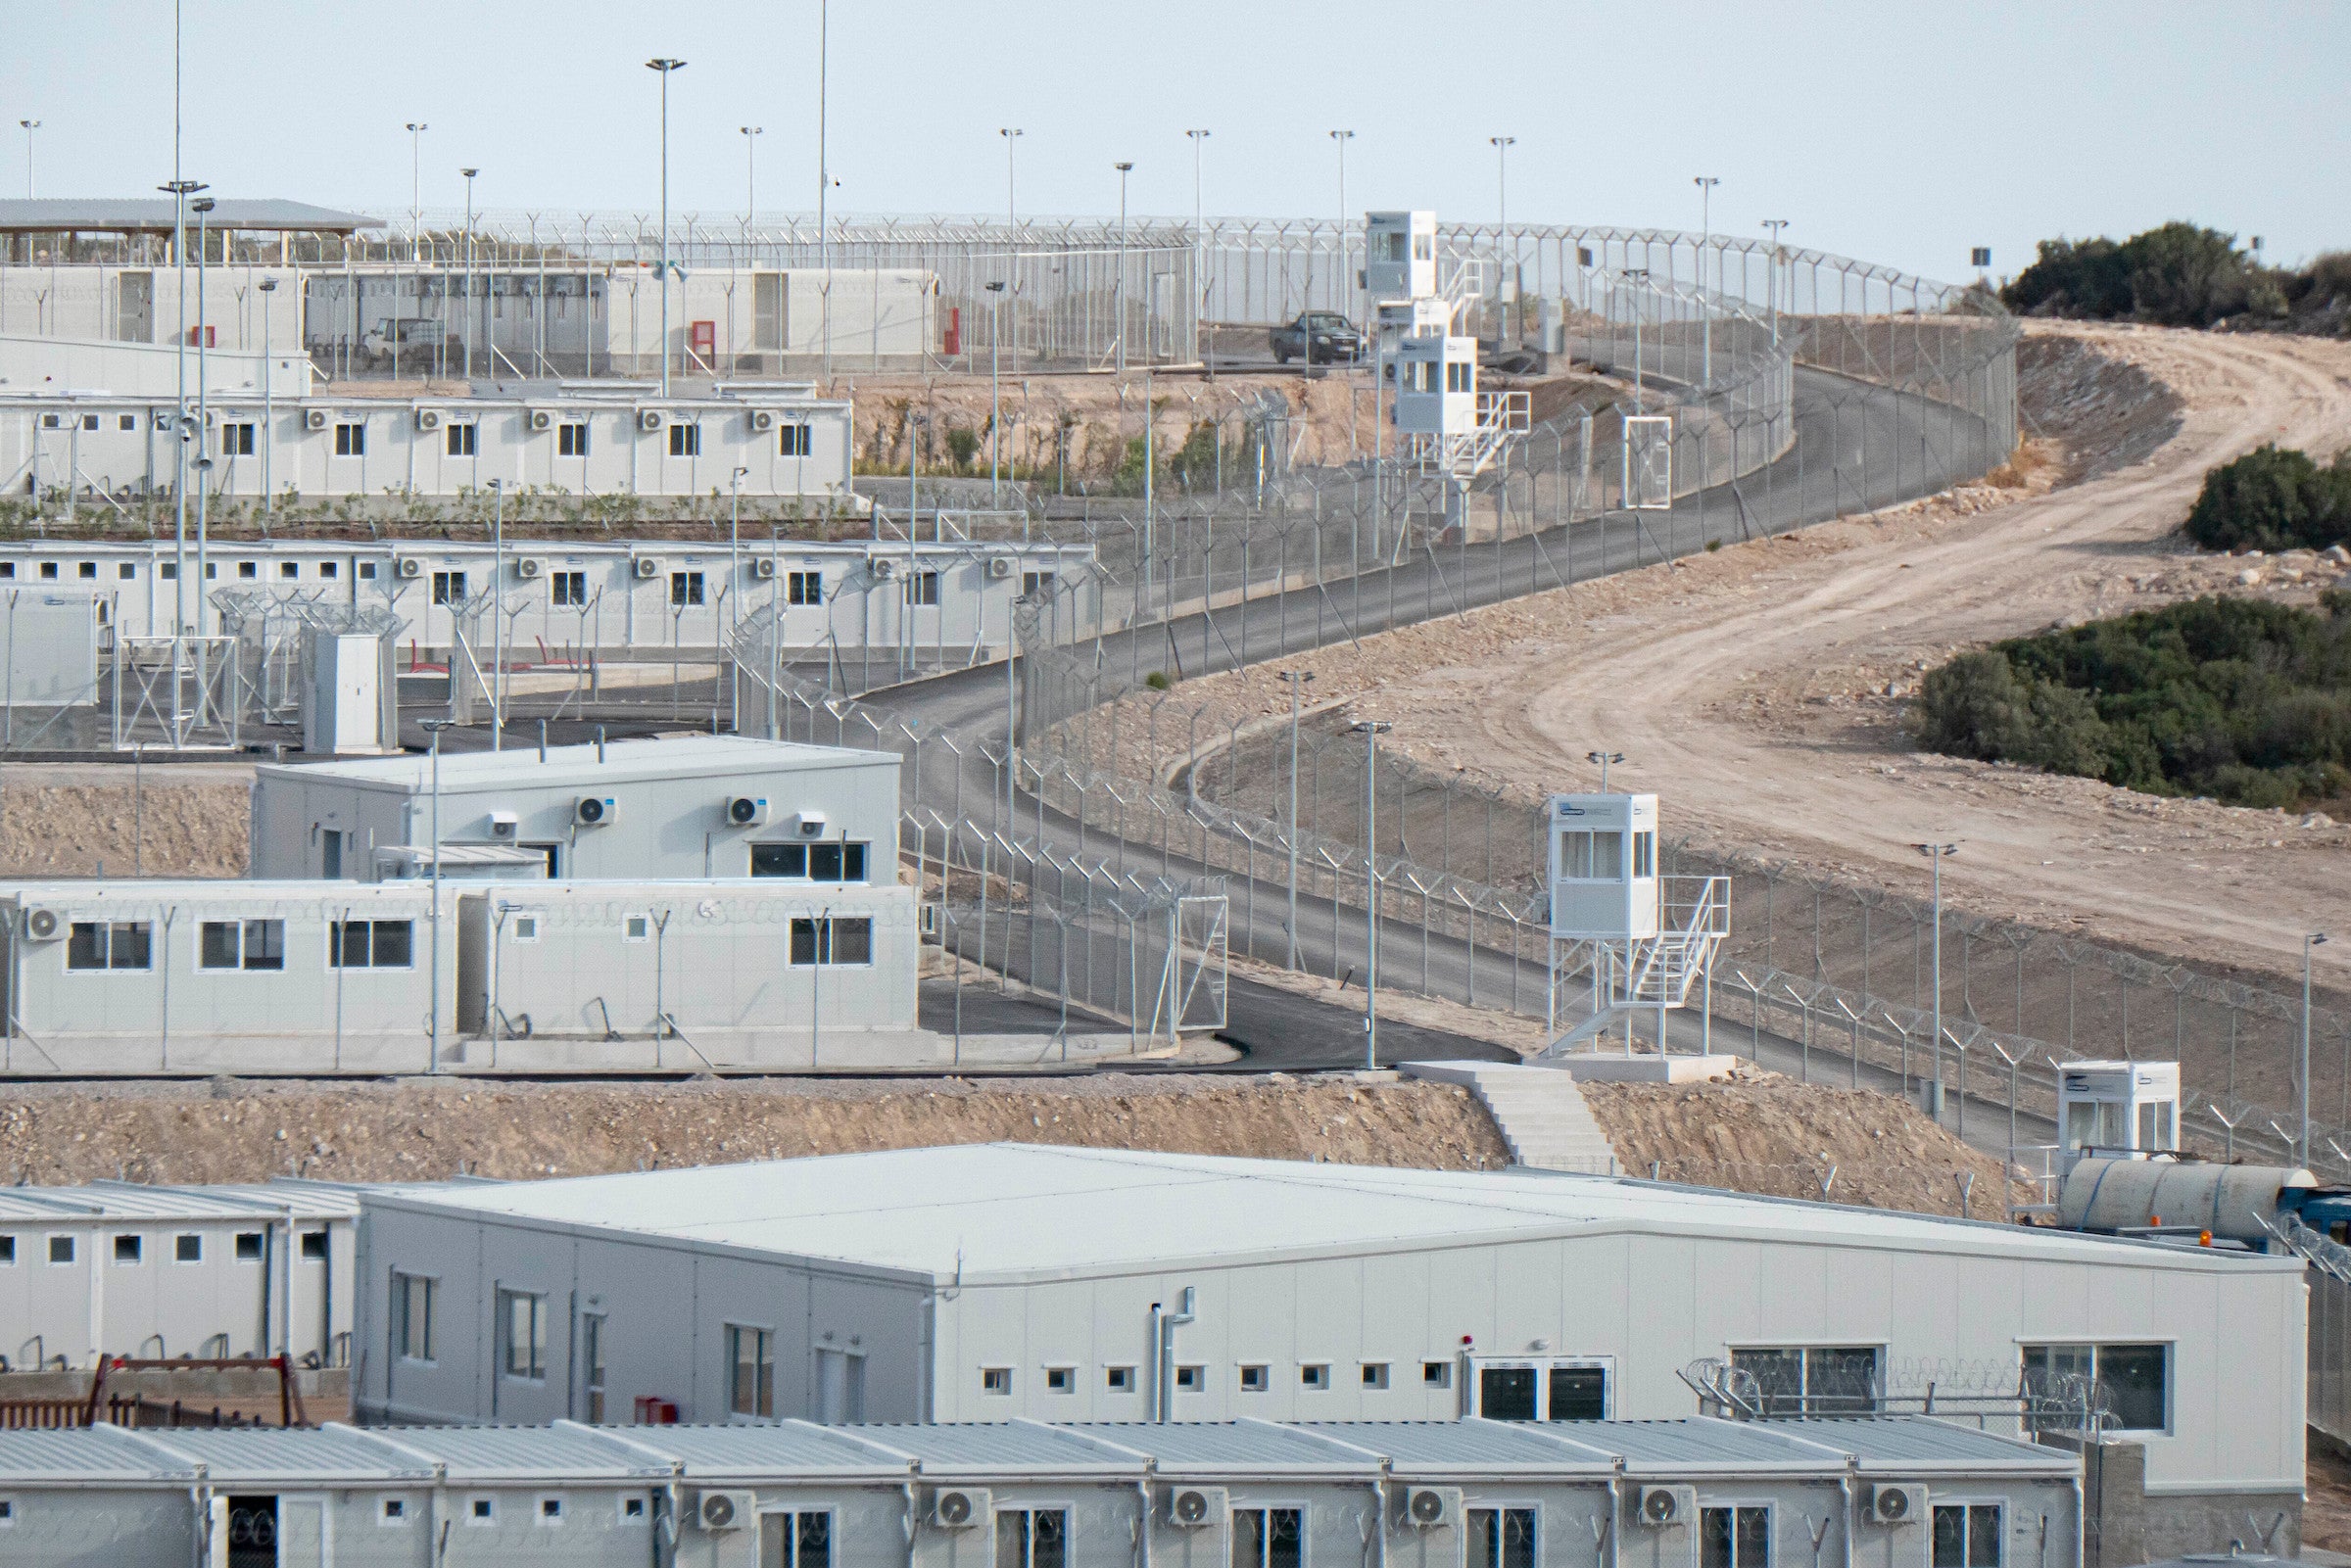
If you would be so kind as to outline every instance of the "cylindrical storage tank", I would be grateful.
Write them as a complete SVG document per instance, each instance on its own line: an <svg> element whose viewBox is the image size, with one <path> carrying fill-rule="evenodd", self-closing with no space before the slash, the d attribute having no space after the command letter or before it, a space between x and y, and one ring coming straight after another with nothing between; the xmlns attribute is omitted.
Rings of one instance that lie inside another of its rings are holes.
<svg viewBox="0 0 2351 1568"><path fill-rule="evenodd" d="M2077 1163L2065 1182L2059 1205L2062 1224L2071 1229L2109 1231L2154 1225L2208 1230L2216 1237L2259 1243L2270 1237L2262 1222L2275 1220L2284 1189L2317 1187L2317 1180L2309 1170L2289 1167L2222 1164L2167 1160L2086 1158Z"/></svg>

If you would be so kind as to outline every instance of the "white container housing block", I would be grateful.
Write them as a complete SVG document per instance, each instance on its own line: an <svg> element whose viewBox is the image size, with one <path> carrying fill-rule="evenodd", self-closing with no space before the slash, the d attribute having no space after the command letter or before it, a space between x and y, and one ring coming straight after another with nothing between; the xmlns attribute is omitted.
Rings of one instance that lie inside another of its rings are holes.
<svg viewBox="0 0 2351 1568"><path fill-rule="evenodd" d="M304 750L314 755L344 755L397 751L397 685L393 667L393 645L389 640L365 634L333 634L311 629L304 634L305 676L303 711Z"/></svg>
<svg viewBox="0 0 2351 1568"><path fill-rule="evenodd" d="M1547 804L1552 934L1555 938L1621 941L1653 938L1659 934L1659 902L1656 865L1657 798L1655 794L1555 794Z"/></svg>
<svg viewBox="0 0 2351 1568"><path fill-rule="evenodd" d="M2180 1065L2174 1062L2085 1061L2063 1064L2059 1081L2060 1149L2068 1163L2087 1154L2143 1156L2179 1150Z"/></svg>
<svg viewBox="0 0 2351 1568"><path fill-rule="evenodd" d="M0 1353L11 1369L30 1371L48 1362L87 1369L102 1355L160 1358L167 1356L316 1356L316 1364L346 1364L353 1308L357 1193L345 1185L285 1179L253 1185L162 1187L109 1180L78 1186L0 1188Z"/></svg>
<svg viewBox="0 0 2351 1568"><path fill-rule="evenodd" d="M464 1035L497 1037L497 1061L504 1069L609 1069L625 1067L739 1067L803 1068L906 1062L916 1016L920 956L915 888L900 885L825 887L764 879L755 881L501 883L467 890L457 905L461 958L457 1022ZM467 1063L488 1054L468 1047Z"/></svg>
<svg viewBox="0 0 2351 1568"><path fill-rule="evenodd" d="M481 844L529 848L545 856L552 877L576 879L687 880L757 877L816 888L892 884L897 880L898 755L724 736L507 750L443 754L440 763L440 839L451 846ZM432 843L433 767L429 757L414 756L257 768L251 827L251 875L263 878L372 879L383 875L381 849ZM731 809L737 801L752 802L743 819Z"/></svg>
<svg viewBox="0 0 2351 1568"><path fill-rule="evenodd" d="M1469 437L1477 429L1477 345L1475 339L1441 335L1399 338L1391 353L1396 380L1391 412L1395 428L1403 435Z"/></svg>
<svg viewBox="0 0 2351 1568"><path fill-rule="evenodd" d="M5 984L6 1035L0 1046L0 1070L35 1074L347 1071L410 1072L430 1069L424 1025L430 1009L431 903L427 885L219 880L24 881L0 886L0 984ZM457 944L441 942L443 998L453 994Z"/></svg>
<svg viewBox="0 0 2351 1568"><path fill-rule="evenodd" d="M1436 214L1431 211L1367 213L1365 220L1366 237L1364 288L1374 305L1433 297L1437 291L1436 241Z"/></svg>
<svg viewBox="0 0 2351 1568"><path fill-rule="evenodd" d="M584 1314L596 1314L606 1408L669 1401L687 1423L753 1417L1009 1423L1022 1419L1186 1423L1304 1420L1487 1421L1653 1420L1689 1415L1695 1400L1679 1374L1695 1357L1726 1357L1781 1393L1840 1394L1861 1412L1920 1398L1935 1366L1969 1365L2014 1382L2037 1350L2043 1363L2087 1343L2132 1358L2141 1382L2118 1407L2119 1436L2143 1445L2150 1491L2233 1497L2217 1511L2240 1518L2249 1494L2297 1495L2304 1461L2305 1263L2296 1259L1585 1176L1396 1169L998 1143L365 1195L355 1403L362 1420L542 1422L580 1411ZM437 1346L431 1362L388 1356L399 1277L436 1280ZM545 1375L507 1376L499 1330L535 1301L546 1313ZM1881 1568L1926 1561L1915 1525L1908 1556L1869 1556ZM1637 1560L1688 1567L1696 1553L1685 1536L1679 1553Z"/></svg>

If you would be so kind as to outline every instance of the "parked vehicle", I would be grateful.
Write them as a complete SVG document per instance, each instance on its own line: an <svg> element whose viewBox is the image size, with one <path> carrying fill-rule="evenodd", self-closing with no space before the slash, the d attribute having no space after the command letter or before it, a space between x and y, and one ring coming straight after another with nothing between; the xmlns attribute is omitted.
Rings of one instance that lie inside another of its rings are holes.
<svg viewBox="0 0 2351 1568"><path fill-rule="evenodd" d="M397 355L400 359L418 368L430 365L442 368L462 367L466 361L465 344L446 323L430 318L383 318L361 339L361 351L372 363L389 364Z"/></svg>
<svg viewBox="0 0 2351 1568"><path fill-rule="evenodd" d="M1305 311L1290 323L1270 329L1270 346L1277 363L1287 365L1293 358L1304 357L1309 364L1356 361L1362 357L1365 346L1361 333L1342 314L1326 311Z"/></svg>

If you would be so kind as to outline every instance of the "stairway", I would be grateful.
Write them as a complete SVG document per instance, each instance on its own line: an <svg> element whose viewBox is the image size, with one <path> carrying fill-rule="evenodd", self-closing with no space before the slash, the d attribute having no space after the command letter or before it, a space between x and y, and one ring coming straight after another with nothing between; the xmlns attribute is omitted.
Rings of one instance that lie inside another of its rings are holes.
<svg viewBox="0 0 2351 1568"><path fill-rule="evenodd" d="M1573 1077L1563 1069L1504 1063L1454 1061L1406 1063L1398 1069L1407 1077L1456 1083L1472 1089L1486 1106L1510 1150L1515 1166L1596 1175L1618 1175L1619 1166L1606 1135L1592 1116Z"/></svg>

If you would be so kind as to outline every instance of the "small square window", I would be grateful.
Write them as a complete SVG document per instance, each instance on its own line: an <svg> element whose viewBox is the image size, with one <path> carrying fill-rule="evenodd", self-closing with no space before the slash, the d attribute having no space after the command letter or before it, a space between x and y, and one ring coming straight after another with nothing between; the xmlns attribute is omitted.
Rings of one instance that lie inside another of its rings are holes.
<svg viewBox="0 0 2351 1568"><path fill-rule="evenodd" d="M125 432L134 431L137 425L136 416L131 414L120 414L118 418L118 430Z"/></svg>
<svg viewBox="0 0 2351 1568"><path fill-rule="evenodd" d="M993 1396L1009 1396L1012 1391L1012 1369L1008 1367L986 1367L982 1369L982 1393Z"/></svg>
<svg viewBox="0 0 2351 1568"><path fill-rule="evenodd" d="M1199 1392L1205 1387L1205 1367L1198 1365L1178 1365L1176 1375L1176 1387L1180 1392Z"/></svg>
<svg viewBox="0 0 2351 1568"><path fill-rule="evenodd" d="M487 1497L476 1497L471 1499L468 1512L469 1522L478 1525L489 1525L495 1522L495 1506L494 1499Z"/></svg>
<svg viewBox="0 0 2351 1568"><path fill-rule="evenodd" d="M98 575L97 563L93 561L84 561L77 564L77 577L83 580L95 580Z"/></svg>
<svg viewBox="0 0 2351 1568"><path fill-rule="evenodd" d="M339 571L338 563L333 561L324 561L317 564L317 576L322 579L332 580L338 577Z"/></svg>
<svg viewBox="0 0 2351 1568"><path fill-rule="evenodd" d="M382 1500L380 1518L383 1523L388 1524L404 1523L407 1516L406 1500L398 1497L387 1497Z"/></svg>
<svg viewBox="0 0 2351 1568"><path fill-rule="evenodd" d="M0 1498L0 1528L13 1527L16 1521L13 1499Z"/></svg>
<svg viewBox="0 0 2351 1568"><path fill-rule="evenodd" d="M174 1261L188 1263L201 1262L203 1259L203 1236L198 1233L181 1233L174 1238Z"/></svg>
<svg viewBox="0 0 2351 1568"><path fill-rule="evenodd" d="M71 1264L75 1261L76 1254L75 1237L69 1235L53 1235L48 1238L48 1259L51 1264Z"/></svg>
<svg viewBox="0 0 2351 1568"><path fill-rule="evenodd" d="M1240 1391L1254 1393L1268 1392L1270 1384L1269 1368L1262 1364L1243 1364L1238 1369L1238 1382Z"/></svg>
<svg viewBox="0 0 2351 1568"><path fill-rule="evenodd" d="M251 560L237 562L237 574L240 579L254 579L258 577L258 571L259 563Z"/></svg>
<svg viewBox="0 0 2351 1568"><path fill-rule="evenodd" d="M637 914L624 917L624 941L638 942L649 940L651 925L648 915Z"/></svg>
<svg viewBox="0 0 2351 1568"><path fill-rule="evenodd" d="M1330 1369L1327 1363L1307 1363L1300 1367L1301 1387L1312 1390L1326 1390L1329 1386Z"/></svg>
<svg viewBox="0 0 2351 1568"><path fill-rule="evenodd" d="M373 581L377 575L377 566L375 562L359 562L358 567L358 574L360 579Z"/></svg>
<svg viewBox="0 0 2351 1568"><path fill-rule="evenodd" d="M1424 1387L1441 1389L1450 1388L1452 1381L1452 1363L1445 1361L1424 1361L1422 1365L1422 1378Z"/></svg>
<svg viewBox="0 0 2351 1568"><path fill-rule="evenodd" d="M646 1515L646 1499L641 1497L628 1497L621 1499L620 1515L623 1520L643 1519Z"/></svg>
<svg viewBox="0 0 2351 1568"><path fill-rule="evenodd" d="M563 1516L563 1501L561 1497L549 1497L539 1498L537 1516L541 1524L559 1524Z"/></svg>
<svg viewBox="0 0 2351 1568"><path fill-rule="evenodd" d="M113 1259L119 1264L135 1264L141 1262L143 1256L143 1238L134 1234L118 1234L113 1239Z"/></svg>
<svg viewBox="0 0 2351 1568"><path fill-rule="evenodd" d="M135 580L137 572L136 564L128 563L120 563L118 570L119 580Z"/></svg>
<svg viewBox="0 0 2351 1568"><path fill-rule="evenodd" d="M59 578L59 563L55 561L44 561L40 563L39 574L42 579L54 581Z"/></svg>
<svg viewBox="0 0 2351 1568"><path fill-rule="evenodd" d="M328 1232L322 1229L301 1233L300 1240L300 1257L307 1261L325 1261L329 1256Z"/></svg>
<svg viewBox="0 0 2351 1568"><path fill-rule="evenodd" d="M279 575L281 579L296 579L299 575L299 562L287 561L279 563Z"/></svg>
<svg viewBox="0 0 2351 1568"><path fill-rule="evenodd" d="M1135 1369L1131 1364L1106 1367L1106 1388L1113 1393L1130 1393L1135 1391Z"/></svg>
<svg viewBox="0 0 2351 1568"><path fill-rule="evenodd" d="M1390 1369L1388 1363L1367 1363L1361 1366L1361 1383L1365 1389L1387 1389L1390 1385Z"/></svg>
<svg viewBox="0 0 2351 1568"><path fill-rule="evenodd" d="M261 1261L264 1250L263 1235L259 1232L242 1232L236 1234L234 1240L234 1256L236 1261Z"/></svg>
<svg viewBox="0 0 2351 1568"><path fill-rule="evenodd" d="M513 924L513 939L518 942L536 942L540 934L540 926L539 917L535 915L516 915Z"/></svg>
<svg viewBox="0 0 2351 1568"><path fill-rule="evenodd" d="M0 1235L0 1266L13 1265L16 1261L16 1239L14 1235Z"/></svg>
<svg viewBox="0 0 2351 1568"><path fill-rule="evenodd" d="M16 574L16 563L12 561L0 561L0 578L14 578Z"/></svg>
<svg viewBox="0 0 2351 1568"><path fill-rule="evenodd" d="M1045 1371L1046 1389L1050 1393L1067 1394L1075 1391L1075 1369L1071 1367L1047 1367Z"/></svg>

